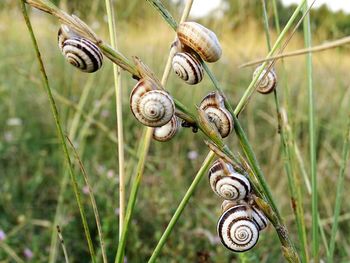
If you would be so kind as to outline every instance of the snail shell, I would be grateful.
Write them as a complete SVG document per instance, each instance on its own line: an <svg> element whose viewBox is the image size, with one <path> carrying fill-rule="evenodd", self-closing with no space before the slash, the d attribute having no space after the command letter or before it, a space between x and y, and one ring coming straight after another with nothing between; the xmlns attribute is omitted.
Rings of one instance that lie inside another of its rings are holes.
<svg viewBox="0 0 350 263"><path fill-rule="evenodd" d="M257 91L263 94L267 94L272 92L275 88L277 83L277 76L274 70L272 68L262 80L260 79L265 75L267 70L265 69L264 69L261 74L258 80L258 82L260 82L259 86L257 87ZM254 79L261 69L262 65L259 65L255 70L253 74L253 77Z"/></svg>
<svg viewBox="0 0 350 263"><path fill-rule="evenodd" d="M59 48L66 59L70 64L76 67L82 71L90 73L97 71L102 66L103 56L98 46L91 41L87 39L81 37L64 25L59 28L58 34L58 44Z"/></svg>
<svg viewBox="0 0 350 263"><path fill-rule="evenodd" d="M175 73L178 76L182 79L187 83L191 85L193 85L199 83L203 78L204 72L201 64L195 56L189 53L185 52L180 52L175 54L172 61L172 66Z"/></svg>
<svg viewBox="0 0 350 263"><path fill-rule="evenodd" d="M220 44L215 33L201 25L195 22L183 22L179 24L177 31L177 35L182 44L189 47L197 53L204 61L211 62L215 62L221 58L222 50Z"/></svg>
<svg viewBox="0 0 350 263"><path fill-rule="evenodd" d="M235 171L231 164L226 163L222 161L216 161L211 167L209 171L209 180L212 190L219 196L227 200L232 200L237 201L245 199L251 190L251 186L249 180L243 175Z"/></svg>
<svg viewBox="0 0 350 263"><path fill-rule="evenodd" d="M172 98L167 92L162 90L158 90L156 83L152 80L148 78L142 78L136 85L132 91L130 97L130 106L133 113L137 120L146 126L153 127L160 127L164 125L169 122L174 115L175 111L175 106Z"/></svg>
<svg viewBox="0 0 350 263"><path fill-rule="evenodd" d="M239 205L232 207L225 211L220 218L217 224L217 231L221 241L224 246L229 249L235 252L243 252L248 250L255 246L259 238L259 229L255 222L250 218L249 213L249 208L244 205Z"/></svg>
<svg viewBox="0 0 350 263"><path fill-rule="evenodd" d="M174 137L178 130L179 126L177 117L174 115L169 122L164 125L160 127L155 128L153 132L153 138L158 141L163 142L168 141L172 138Z"/></svg>
<svg viewBox="0 0 350 263"><path fill-rule="evenodd" d="M231 132L233 128L233 119L231 114L225 107L224 102L224 98L220 94L216 92L212 92L207 95L202 101L200 105L200 109L204 111L208 118L210 122L211 122L215 125L219 132L222 137L223 138L227 137Z"/></svg>
<svg viewBox="0 0 350 263"><path fill-rule="evenodd" d="M252 218L253 220L259 228L260 231L266 228L269 222L265 215L257 206L253 205L252 208Z"/></svg>

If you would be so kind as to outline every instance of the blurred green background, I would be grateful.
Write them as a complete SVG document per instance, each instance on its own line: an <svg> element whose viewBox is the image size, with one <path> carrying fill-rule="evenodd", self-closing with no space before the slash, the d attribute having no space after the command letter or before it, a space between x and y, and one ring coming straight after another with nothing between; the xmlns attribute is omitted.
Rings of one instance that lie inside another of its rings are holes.
<svg viewBox="0 0 350 263"><path fill-rule="evenodd" d="M1 0L0 5L0 221L0 262L48 262L56 250L57 262L63 262L63 254L60 247L52 245L52 237L57 237L53 222L56 214L72 262L89 262L89 256L79 214L71 186L67 180L67 171L47 99L44 91L31 42L19 9L19 1ZM59 24L55 18L31 9L31 17L65 131L77 147L92 184L100 213L109 261L113 260L117 248L118 230L118 166L117 157L115 104L111 63L106 58L103 69L94 74L84 74L67 64L57 48L57 32ZM184 129L169 143L152 142L127 244L126 262L145 262L148 258L208 151L200 135ZM343 47L313 55L317 125L317 154L321 224L328 239L330 234L337 177L347 117L349 113L350 85L349 73L350 63L349 46ZM266 55L267 51L263 22L261 0L240 1L226 0L224 10L212 13L199 21L214 31L222 43L223 56L219 62L210 66L223 86L233 104L237 103L250 82L253 68L237 69L240 64ZM221 202L210 189L208 181L203 179L162 252L158 262L236 262L238 256L226 250L220 243L216 235L216 222L220 215ZM298 236L290 202L273 97L256 94L240 117L294 240ZM160 77L175 33L146 1L127 1L116 1L118 42L120 51L128 57L139 56ZM305 58L301 56L278 62L276 67L279 78L279 95L288 114L295 141L300 151L300 160L295 162L295 170L301 175L300 163L304 164L307 175L309 164L307 90ZM349 35L350 31L350 16L341 12L332 13L325 7L311 11L313 44ZM142 128L129 110L129 92L135 83L128 74L122 74L123 96L123 120L126 144L131 149L126 152L126 171L128 180L134 174L137 160L132 155L137 150ZM102 39L109 40L104 1L54 1L70 13L76 14L89 24ZM205 95L214 88L207 76L201 84L193 87L185 85L172 72L167 88L176 98L193 110ZM273 228L269 228L261 234L258 245L245 255L248 262L283 262L278 240ZM336 250L336 262L349 262L350 258L350 204L344 201ZM82 176L78 173L84 202L88 213L89 225L97 247L98 242L97 231ZM311 241L311 199L302 180L305 215ZM180 18L183 2L163 1L176 19ZM285 7L278 3L281 27L285 24L295 7ZM294 36L286 50L303 48L303 36L301 31ZM277 40L272 7L268 5L268 9L272 39ZM233 134L227 141L233 151L240 152L239 144ZM345 190L349 185L350 176L347 172ZM63 208L57 212L59 198ZM321 256L325 256L326 251L322 245Z"/></svg>

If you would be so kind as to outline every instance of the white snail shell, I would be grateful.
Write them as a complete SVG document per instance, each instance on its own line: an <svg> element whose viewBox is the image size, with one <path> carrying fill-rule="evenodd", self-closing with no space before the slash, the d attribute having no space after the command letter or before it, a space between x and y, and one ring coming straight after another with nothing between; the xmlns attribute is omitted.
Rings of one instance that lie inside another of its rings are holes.
<svg viewBox="0 0 350 263"><path fill-rule="evenodd" d="M217 92L212 92L207 95L202 101L200 105L200 109L204 111L208 118L210 122L211 122L215 125L219 132L222 137L223 138L227 137L231 132L233 128L233 119L231 114L225 107L224 102L224 98Z"/></svg>
<svg viewBox="0 0 350 263"><path fill-rule="evenodd" d="M266 216L265 215L257 206L254 205L250 208L252 208L252 218L253 220L259 228L260 231L264 229L268 226L268 222L269 222Z"/></svg>
<svg viewBox="0 0 350 263"><path fill-rule="evenodd" d="M261 74L258 80L259 83L260 79L261 81L259 85L257 88L257 91L263 94L267 94L271 92L275 89L277 82L277 76L274 70L275 69L270 69L270 70L267 74L262 80L261 79L266 73L266 71L268 70L264 69ZM253 78L255 78L258 73L261 69L262 65L259 65L255 70L253 74Z"/></svg>
<svg viewBox="0 0 350 263"><path fill-rule="evenodd" d="M195 22L183 22L178 25L177 31L177 35L182 44L190 48L196 52L204 61L211 62L215 62L221 58L222 50L220 44L215 33L201 25Z"/></svg>
<svg viewBox="0 0 350 263"><path fill-rule="evenodd" d="M245 199L251 190L251 186L249 180L243 175L235 171L231 164L225 163L222 161L216 161L209 170L209 180L212 190L219 196L227 200L232 200L237 201Z"/></svg>
<svg viewBox="0 0 350 263"><path fill-rule="evenodd" d="M162 90L158 90L156 83L152 80L148 78L142 78L136 85L132 91L130 97L130 105L132 112L138 121L147 126L152 127L160 127L164 125L169 122L174 115L175 111L175 106L172 98L167 92Z"/></svg>
<svg viewBox="0 0 350 263"><path fill-rule="evenodd" d="M249 213L249 208L244 205L239 205L232 207L225 211L220 218L217 224L217 231L221 241L224 246L231 250L235 252L243 252L248 250L255 246L259 238L259 229L255 222L250 218Z"/></svg>
<svg viewBox="0 0 350 263"><path fill-rule="evenodd" d="M64 25L59 28L58 34L58 44L59 48L66 59L70 64L76 67L82 71L90 73L97 71L102 66L103 56L98 46L91 41L87 39L81 37L68 28L68 27Z"/></svg>
<svg viewBox="0 0 350 263"><path fill-rule="evenodd" d="M177 75L187 83L191 85L193 85L199 83L203 78L204 73L203 68L201 64L195 56L189 53L185 52L180 52L175 54L172 61L172 66L175 73Z"/></svg>
<svg viewBox="0 0 350 263"><path fill-rule="evenodd" d="M178 130L179 126L178 118L174 115L169 122L164 125L160 127L156 127L153 132L153 138L158 141L163 142L168 141L174 137Z"/></svg>

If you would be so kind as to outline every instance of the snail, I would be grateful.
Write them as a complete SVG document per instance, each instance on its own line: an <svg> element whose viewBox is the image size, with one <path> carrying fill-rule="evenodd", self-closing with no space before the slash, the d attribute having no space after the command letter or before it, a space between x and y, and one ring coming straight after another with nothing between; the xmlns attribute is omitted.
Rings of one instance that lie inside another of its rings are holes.
<svg viewBox="0 0 350 263"><path fill-rule="evenodd" d="M204 61L209 62L215 62L220 59L222 52L220 44L215 33L201 25L195 22L183 22L179 24L177 30L177 34L178 38L183 45L190 48L198 54Z"/></svg>
<svg viewBox="0 0 350 263"><path fill-rule="evenodd" d="M102 66L103 56L98 46L91 41L85 38L81 37L73 31L66 25L62 25L58 32L58 45L61 52L69 63L84 72L92 73L98 70Z"/></svg>
<svg viewBox="0 0 350 263"><path fill-rule="evenodd" d="M249 207L245 205L237 205L227 209L221 216L218 221L217 226L217 231L221 241L224 246L230 250L237 252L243 252L249 250L255 246L259 238L259 228L250 215Z"/></svg>
<svg viewBox="0 0 350 263"><path fill-rule="evenodd" d="M180 52L175 54L172 61L172 66L175 73L178 76L182 79L187 83L191 85L193 85L199 83L203 78L204 72L201 64L195 56L195 55L185 52Z"/></svg>
<svg viewBox="0 0 350 263"><path fill-rule="evenodd" d="M267 94L272 92L275 88L277 83L277 76L274 70L275 69L272 69L266 74L266 72L268 70L264 69L260 75L259 80L258 78L258 83L260 82L259 86L257 87L257 91L263 94ZM253 77L254 79L261 69L262 65L259 65L255 70L253 74ZM261 79L265 74L267 75L261 80Z"/></svg>
<svg viewBox="0 0 350 263"><path fill-rule="evenodd" d="M157 84L151 78L146 77L141 79L140 79L133 89L130 96L130 104L131 110L137 120L146 126L153 127L160 127L164 125L169 122L174 115L175 111L175 106L172 98L167 92L163 90L159 90Z"/></svg>
<svg viewBox="0 0 350 263"><path fill-rule="evenodd" d="M259 231L261 231L267 227L269 222L264 213L255 205L249 205L246 202L242 201L243 204L244 202L248 209L247 210L248 214L250 217L258 227L259 229ZM235 201L229 200L224 200L221 206L221 209L223 213L229 209L238 205L240 203Z"/></svg>
<svg viewBox="0 0 350 263"><path fill-rule="evenodd" d="M158 141L163 142L168 141L172 138L174 137L178 130L179 126L178 122L178 118L174 115L169 122L164 125L160 127L155 128L153 132L153 138Z"/></svg>
<svg viewBox="0 0 350 263"><path fill-rule="evenodd" d="M211 122L215 125L221 136L223 138L227 137L231 132L233 128L233 119L231 114L225 107L224 102L224 98L217 92L211 92L203 99L201 103L199 108L203 110L207 116L210 122Z"/></svg>
<svg viewBox="0 0 350 263"><path fill-rule="evenodd" d="M249 180L243 175L234 170L233 166L230 164L225 162L220 159L215 162L214 163L209 170L209 180L212 190L219 196L227 200L232 200L237 201L245 199L251 190L251 186Z"/></svg>

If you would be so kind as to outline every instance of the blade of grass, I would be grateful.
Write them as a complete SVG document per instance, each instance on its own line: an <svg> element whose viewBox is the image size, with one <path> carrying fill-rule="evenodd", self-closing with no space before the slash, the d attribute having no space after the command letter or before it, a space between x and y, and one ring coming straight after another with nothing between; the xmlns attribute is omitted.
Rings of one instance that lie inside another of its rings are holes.
<svg viewBox="0 0 350 263"><path fill-rule="evenodd" d="M301 262L308 262L307 245L306 229L305 224L301 190L300 189L300 183L298 183L298 179L293 168L292 151L291 147L292 147L290 132L286 132L286 125L283 124L287 122L286 113L284 114L285 116L284 121L282 121L282 115L280 109L280 104L277 92L277 87L275 87L274 92L274 99L276 108L278 125L280 133L281 141L281 146L284 157L285 155L284 161L286 173L287 173L288 183L291 195L291 202L293 209L294 214L297 222L298 234L301 245ZM268 48L269 52L271 48L270 40L270 36L268 19L265 0L261 0L263 10L264 26Z"/></svg>
<svg viewBox="0 0 350 263"><path fill-rule="evenodd" d="M103 262L107 263L107 258L105 250L104 240L103 235L100 218L96 202L90 182L87 173L80 157L78 153L71 140L66 135L66 138L72 149L75 157L78 162L81 171L84 179L85 184L88 188L88 191L90 199L91 206L92 206L95 219L95 222L97 227L100 244L100 246L102 254Z"/></svg>
<svg viewBox="0 0 350 263"><path fill-rule="evenodd" d="M64 256L65 260L66 263L69 263L69 260L67 251L64 241L59 225L56 226L57 232L57 234L60 241Z"/></svg>
<svg viewBox="0 0 350 263"><path fill-rule="evenodd" d="M166 241L173 230L175 225L177 222L193 194L194 191L203 177L206 173L209 167L215 156L215 153L211 151L207 156L202 165L200 169L192 182L185 195L182 199L170 221L158 242L158 243L151 256L149 260L148 259L148 263L154 263L159 255L161 250L165 244Z"/></svg>
<svg viewBox="0 0 350 263"><path fill-rule="evenodd" d="M347 130L345 134L343 150L341 162L341 165L337 182L336 196L334 210L333 222L330 241L329 246L329 252L327 256L327 262L332 263L334 262L334 255L336 236L338 230L339 222L339 217L341 209L344 187L345 174L349 157L350 139L350 119L349 117L347 128Z"/></svg>
<svg viewBox="0 0 350 263"><path fill-rule="evenodd" d="M124 251L126 243L126 239L130 224L132 215L136 202L138 192L144 170L144 166L148 152L153 132L153 128L147 127L145 135L142 139L141 146L141 150L137 167L136 177L133 182L129 198L124 220L124 225L118 246L117 252L115 260L115 263L119 263L123 262Z"/></svg>
<svg viewBox="0 0 350 263"><path fill-rule="evenodd" d="M32 41L35 52L38 62L40 71L45 89L47 93L51 108L55 122L60 142L61 142L68 168L72 183L74 192L80 213L85 234L87 241L92 262L96 263L94 248L92 243L91 236L87 222L85 213L84 208L82 204L76 176L73 169L70 158L67 146L61 125L59 116L58 112L54 98L53 98L45 68L43 62L41 58L41 54L34 34L30 20L27 13L24 0L20 0L20 4L22 12L24 18Z"/></svg>
<svg viewBox="0 0 350 263"><path fill-rule="evenodd" d="M319 262L319 234L318 230L319 226L318 217L318 195L317 188L316 151L316 139L315 120L314 99L312 69L312 56L309 52L306 56L306 70L307 76L308 88L309 128L310 166L311 181L312 191L312 253L314 262ZM310 49L311 45L311 37L310 16L308 12L305 17L303 27L304 25L304 32L305 46ZM307 10L307 6L308 0L303 7L304 14Z"/></svg>
<svg viewBox="0 0 350 263"><path fill-rule="evenodd" d="M122 109L122 89L120 71L119 67L115 64L113 64L114 81L115 89L116 108L117 122L118 151L119 173L119 236L119 240L124 226L123 222L125 214L125 173L124 150L123 122ZM112 0L106 0L105 3L107 13L110 38L112 48L117 49L117 41L115 12L113 7Z"/></svg>

